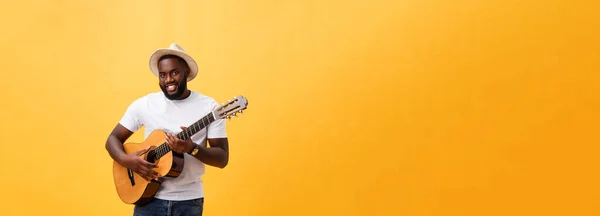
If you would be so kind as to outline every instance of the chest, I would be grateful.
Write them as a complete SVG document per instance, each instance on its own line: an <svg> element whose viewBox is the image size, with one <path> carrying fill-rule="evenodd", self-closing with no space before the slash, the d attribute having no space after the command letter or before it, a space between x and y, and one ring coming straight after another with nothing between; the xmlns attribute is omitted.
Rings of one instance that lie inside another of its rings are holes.
<svg viewBox="0 0 600 216"><path fill-rule="evenodd" d="M147 104L147 105L139 117L141 122L144 126L145 130L145 139L153 130L162 130L168 133L178 133L182 131L181 126L187 127L211 112L210 108L200 103L166 103L156 102ZM206 135L206 127L191 137L195 142L200 143Z"/></svg>

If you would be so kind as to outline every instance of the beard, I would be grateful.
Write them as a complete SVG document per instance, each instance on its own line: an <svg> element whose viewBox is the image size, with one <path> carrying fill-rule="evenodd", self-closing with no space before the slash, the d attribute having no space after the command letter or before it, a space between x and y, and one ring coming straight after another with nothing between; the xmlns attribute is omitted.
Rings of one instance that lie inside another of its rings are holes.
<svg viewBox="0 0 600 216"><path fill-rule="evenodd" d="M164 87L169 84L165 84L165 86L159 85L166 98L170 99L171 100L175 100L181 98L187 88L186 76L177 84L177 90L174 94L170 95L166 89L166 87Z"/></svg>

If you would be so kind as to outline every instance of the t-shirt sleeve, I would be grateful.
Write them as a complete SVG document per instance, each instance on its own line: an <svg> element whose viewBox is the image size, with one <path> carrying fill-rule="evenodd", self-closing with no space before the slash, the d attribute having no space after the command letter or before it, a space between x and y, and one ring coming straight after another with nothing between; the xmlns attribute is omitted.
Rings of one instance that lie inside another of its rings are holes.
<svg viewBox="0 0 600 216"><path fill-rule="evenodd" d="M226 128L226 121L223 119L216 119L216 120L209 124L207 131L207 138L225 138L227 137ZM211 105L211 110L217 109L216 108L220 105L215 101L214 101L212 107Z"/></svg>
<svg viewBox="0 0 600 216"><path fill-rule="evenodd" d="M124 114L119 122L120 124L129 130L133 132L137 131L142 125L139 117L140 115L139 111L141 107L140 106L141 102L140 98L129 105Z"/></svg>

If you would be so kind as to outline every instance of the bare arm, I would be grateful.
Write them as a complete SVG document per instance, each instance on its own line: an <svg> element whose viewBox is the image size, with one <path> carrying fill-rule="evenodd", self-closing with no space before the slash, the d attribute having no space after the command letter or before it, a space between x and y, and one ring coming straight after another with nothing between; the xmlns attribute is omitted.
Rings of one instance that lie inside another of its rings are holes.
<svg viewBox="0 0 600 216"><path fill-rule="evenodd" d="M199 150L195 157L199 160L208 165L220 168L224 168L227 166L229 158L228 139L226 138L209 138L208 141L210 147L206 147L200 144Z"/></svg>
<svg viewBox="0 0 600 216"><path fill-rule="evenodd" d="M122 159L124 155L126 155L123 149L123 144L133 133L126 128L120 124L117 124L109 135L106 142L105 147L112 159L120 163L122 163Z"/></svg>
<svg viewBox="0 0 600 216"><path fill-rule="evenodd" d="M198 147L199 149L195 156L195 158L208 165L220 168L224 168L227 166L229 158L228 139L226 138L208 138L207 140L210 147L206 147L205 145L201 145L194 143L189 137L185 140L180 139L174 134L167 134L166 141L173 152L184 153L192 154L195 147ZM185 130L186 127L181 126L182 130Z"/></svg>
<svg viewBox="0 0 600 216"><path fill-rule="evenodd" d="M143 150L129 154L126 154L123 148L123 143L134 133L126 128L120 124L117 124L108 137L106 142L105 147L107 151L113 160L122 165L132 170L137 173L145 179L149 181L152 179L156 179L161 176L157 173L152 169L157 167L157 163L151 163L143 159L140 155L146 153L148 149Z"/></svg>

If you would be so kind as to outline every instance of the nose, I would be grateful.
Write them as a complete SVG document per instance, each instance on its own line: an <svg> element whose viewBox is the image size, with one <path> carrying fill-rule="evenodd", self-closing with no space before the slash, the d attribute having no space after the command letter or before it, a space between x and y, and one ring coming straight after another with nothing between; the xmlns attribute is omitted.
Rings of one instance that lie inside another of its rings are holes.
<svg viewBox="0 0 600 216"><path fill-rule="evenodd" d="M165 81L168 83L172 82L174 80L172 75L171 74L167 74L165 78Z"/></svg>

